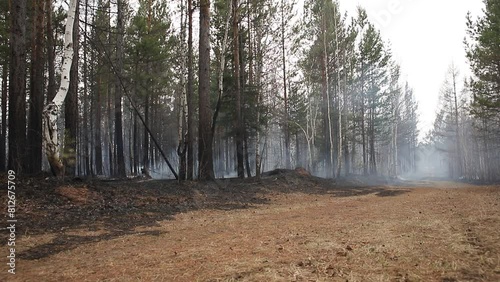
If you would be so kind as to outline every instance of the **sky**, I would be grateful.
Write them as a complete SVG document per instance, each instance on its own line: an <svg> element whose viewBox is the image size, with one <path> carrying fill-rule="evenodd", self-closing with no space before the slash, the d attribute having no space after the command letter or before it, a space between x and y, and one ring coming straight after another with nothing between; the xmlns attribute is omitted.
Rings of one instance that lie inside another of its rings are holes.
<svg viewBox="0 0 500 282"><path fill-rule="evenodd" d="M474 19L483 14L482 10L484 6L482 0L339 0L340 9L348 12L348 16L356 16L356 6L364 7L371 22L378 27L384 39L390 42L393 55L402 68L403 79L407 80L413 89L419 105L420 119L420 138L424 137L426 132L431 129L438 103L438 96L449 67L453 62L460 71L461 76L470 76L470 70L465 54L463 41L466 35L466 15L469 10Z"/></svg>

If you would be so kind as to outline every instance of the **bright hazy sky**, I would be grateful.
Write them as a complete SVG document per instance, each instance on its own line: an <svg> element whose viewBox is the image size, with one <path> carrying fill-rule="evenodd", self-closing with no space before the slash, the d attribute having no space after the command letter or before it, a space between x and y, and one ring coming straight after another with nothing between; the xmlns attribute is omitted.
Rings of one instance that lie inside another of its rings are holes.
<svg viewBox="0 0 500 282"><path fill-rule="evenodd" d="M413 89L419 104L421 138L432 125L438 101L438 95L448 69L452 62L459 68L461 76L470 74L469 67L465 55L463 40L466 35L466 15L469 10L472 14L474 19L481 14L484 6L482 0L338 0L341 10L347 11L350 16L355 16L358 5L366 9L371 22L377 24L385 41L390 41L393 54L402 67L403 79L407 80Z"/></svg>

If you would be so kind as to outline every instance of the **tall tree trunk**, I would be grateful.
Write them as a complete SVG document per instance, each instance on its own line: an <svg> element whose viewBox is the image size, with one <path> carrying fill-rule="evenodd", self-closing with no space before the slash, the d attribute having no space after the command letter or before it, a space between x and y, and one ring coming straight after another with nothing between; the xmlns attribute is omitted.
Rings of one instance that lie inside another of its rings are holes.
<svg viewBox="0 0 500 282"><path fill-rule="evenodd" d="M259 20L255 25L256 33L255 32L256 50L257 67L256 71L257 101L257 115L256 119L257 125L255 147L255 152L256 156L255 159L256 177L260 179L261 173L261 164L260 141L261 106L262 97L262 84L261 86L263 68L262 43L261 43L263 35L262 34L262 24Z"/></svg>
<svg viewBox="0 0 500 282"><path fill-rule="evenodd" d="M454 66L453 64L452 66L452 77L453 91L454 113L455 130L455 134L456 142L455 140L456 157L457 173L456 177L461 177L463 173L462 158L461 150L460 145L460 139L459 122L458 101L458 97L456 85L456 80L458 75L457 71Z"/></svg>
<svg viewBox="0 0 500 282"><path fill-rule="evenodd" d="M137 115L134 115L133 122L133 150L134 168L134 172L135 174L139 174L139 157L140 159L139 148L140 144L139 143L139 133L137 119Z"/></svg>
<svg viewBox="0 0 500 282"><path fill-rule="evenodd" d="M220 57L218 71L218 79L217 83L218 87L218 97L215 111L213 115L212 126L212 135L215 139L216 129L216 125L218 116L222 105L222 101L224 92L224 75L226 63L225 56L228 43L229 30L231 21L232 13L232 6L233 8L232 2L228 2L228 11L226 17L224 32L224 36L222 40L220 52L221 56ZM225 165L220 161L224 158L218 158L217 163L221 166ZM226 170L220 167L215 169L219 171ZM222 148L222 143L219 146L219 151L224 151L220 148Z"/></svg>
<svg viewBox="0 0 500 282"><path fill-rule="evenodd" d="M186 98L187 86L185 82L186 56L183 54L181 57L181 68L180 86L178 108L178 142L177 153L179 160L179 180L185 180L187 172L187 163L186 158L187 146L186 137L187 125ZM181 0L181 8L180 6L181 19L180 23L181 27L181 40L180 46L183 51L185 47L185 35L186 25L184 4L184 0Z"/></svg>
<svg viewBox="0 0 500 282"><path fill-rule="evenodd" d="M233 29L233 62L234 66L235 100L235 136L236 146L237 168L237 173L239 178L244 178L244 166L243 143L242 109L241 96L240 62L239 25L239 0L232 0L233 6L233 21L232 25Z"/></svg>
<svg viewBox="0 0 500 282"><path fill-rule="evenodd" d="M47 97L47 101L52 101L56 94L55 66L55 51L54 34L52 24L52 15L53 11L52 8L52 4L53 0L46 0L46 14L47 44L47 68L48 76Z"/></svg>
<svg viewBox="0 0 500 282"><path fill-rule="evenodd" d="M44 36L44 32L45 28L43 24L44 14L44 9L45 5L44 0L35 0L33 4L34 8L33 26L32 37L31 76L31 84L29 110L28 132L27 136L29 147L27 148L29 161L27 163L29 173L37 173L41 171L42 167L42 116L44 97L44 60L43 56Z"/></svg>
<svg viewBox="0 0 500 282"><path fill-rule="evenodd" d="M285 36L285 5L284 0L281 0L281 37L282 65L283 83L284 105L284 112L283 125L285 141L285 167L289 170L291 167L290 145L289 120L289 109L288 104L287 85L286 62Z"/></svg>
<svg viewBox="0 0 500 282"><path fill-rule="evenodd" d="M337 140L337 165L336 176L339 177L341 172L342 164L342 130L342 97L340 93L341 89L340 88L340 65L341 61L339 57L340 55L339 47L338 28L339 28L336 20L336 16L337 12L334 12L333 18L334 24L335 42L336 66L336 82L335 86L336 90L337 100L338 125L337 132L338 139ZM346 80L346 76L344 76L344 85L347 84ZM338 6L335 2L335 10L338 8ZM344 60L345 58L345 49L344 51ZM344 88L344 93L346 90L344 86ZM346 72L344 69L344 75Z"/></svg>
<svg viewBox="0 0 500 282"><path fill-rule="evenodd" d="M77 0L76 6L75 17L73 27L73 61L70 72L70 84L66 98L65 109L65 130L64 151L64 155L63 159L65 167L65 173L73 177L76 173L76 152L78 125L78 94L79 76L78 72L79 50L79 15L78 0Z"/></svg>
<svg viewBox="0 0 500 282"><path fill-rule="evenodd" d="M87 37L86 35L88 31L87 20L88 22L88 0L85 0L85 11L84 20L85 24L84 29L85 37L84 35L83 52L83 94L84 98L83 105L83 126L80 137L83 142L82 146L83 154L80 155L84 157L83 158L84 175L89 175L91 171L91 160L90 156L92 152L89 148L90 141L89 137L92 133L89 131L89 110L92 106L89 106L90 100L88 89L88 83L89 79L88 72L89 72L88 59L87 55L88 53ZM90 116L93 117L91 113Z"/></svg>
<svg viewBox="0 0 500 282"><path fill-rule="evenodd" d="M198 142L199 154L199 179L204 180L208 180L214 178L213 163L213 155L212 146L213 140L211 132L211 121L210 94L210 0L201 0L200 5L200 21L199 44L199 138Z"/></svg>
<svg viewBox="0 0 500 282"><path fill-rule="evenodd" d="M149 161L150 158L149 153L149 135L147 129L148 128L150 124L149 120L150 102L150 95L148 90L145 96L145 108L144 112L145 120L145 127L143 133L144 138L143 145L143 164L142 162L144 173L149 174L149 168L150 170Z"/></svg>
<svg viewBox="0 0 500 282"><path fill-rule="evenodd" d="M109 83L111 83L111 73L108 73L108 77L107 79L108 83L106 87L107 97L107 110L106 114L107 114L106 124L107 128L106 141L107 145L108 155L109 176L115 175L114 172L115 166L114 151L113 140L114 142L113 133L113 112L111 108L112 103L111 94L111 86Z"/></svg>
<svg viewBox="0 0 500 282"><path fill-rule="evenodd" d="M364 67L362 64L361 83L361 99L360 103L361 109L361 118L360 123L361 125L362 143L363 167L363 173L364 175L368 175L367 153L366 146L366 135L365 116L366 112L365 107L365 99L366 95L364 91Z"/></svg>
<svg viewBox="0 0 500 282"><path fill-rule="evenodd" d="M376 156L375 149L375 115L374 110L375 112L373 98L370 99L372 99L370 108L369 113L369 152L370 170L370 174L373 175L377 174Z"/></svg>
<svg viewBox="0 0 500 282"><path fill-rule="evenodd" d="M300 143L299 131L295 132L295 136L296 154L296 158L295 156L296 161L296 165L297 167L301 167L303 166L302 159Z"/></svg>
<svg viewBox="0 0 500 282"><path fill-rule="evenodd" d="M322 45L323 50L322 65L322 85L323 101L324 129L325 139L324 152L326 156L325 169L327 177L332 177L333 169L333 139L332 132L331 111L329 89L328 66L327 44L326 37L326 16L324 13L322 16Z"/></svg>
<svg viewBox="0 0 500 282"><path fill-rule="evenodd" d="M193 83L194 85L193 55L193 14L192 1L188 0L187 10L188 20L188 59L187 66L188 70L187 85L187 104L188 108L187 119L187 153L187 180L193 180L194 174L194 159L195 154L194 150L195 132L195 126L194 117L196 109L195 110Z"/></svg>
<svg viewBox="0 0 500 282"><path fill-rule="evenodd" d="M101 125L102 119L101 84L101 79L100 75L97 75L97 82L95 92L95 106L96 110L95 122L95 138L94 142L95 150L94 148L95 153L95 157L96 175L103 175L103 165L102 146Z"/></svg>
<svg viewBox="0 0 500 282"><path fill-rule="evenodd" d="M21 173L25 167L24 153L26 146L26 0L18 0L12 2L11 17L10 59L9 96L9 134L8 143L9 149L8 168L14 170L18 173Z"/></svg>
<svg viewBox="0 0 500 282"><path fill-rule="evenodd" d="M69 79L70 75L70 71L73 59L73 25L75 21L75 11L77 8L77 0L70 0L69 7L68 16L65 30L64 45L64 52L63 63L61 71L61 84L58 92L52 101L44 108L43 115L44 124L43 129L44 134L43 136L47 157L53 173L56 176L60 177L64 175L64 166L60 157L57 124L61 107L66 97L70 83ZM17 4L24 1L15 1Z"/></svg>
<svg viewBox="0 0 500 282"><path fill-rule="evenodd" d="M123 14L127 4L122 0L117 0L117 29L116 52L116 62L115 67L117 73L115 77L115 90L114 94L115 102L114 100L115 108L114 110L115 114L115 137L116 151L117 163L115 175L119 177L125 177L126 175L124 152L123 137L122 114L122 88L120 79L121 79L123 67L124 49L123 45L124 45L123 39L125 30L124 16Z"/></svg>

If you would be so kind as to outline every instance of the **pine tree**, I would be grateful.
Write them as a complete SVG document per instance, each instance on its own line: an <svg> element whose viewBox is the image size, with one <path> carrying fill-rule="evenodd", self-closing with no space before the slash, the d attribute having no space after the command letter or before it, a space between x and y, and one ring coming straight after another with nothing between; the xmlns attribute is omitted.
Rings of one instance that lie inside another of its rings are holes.
<svg viewBox="0 0 500 282"><path fill-rule="evenodd" d="M499 70L500 60L498 54L500 54L500 3L495 0L484 0L485 6L485 16L474 21L472 20L470 14L467 17L467 28L468 38L466 41L466 49L467 57L471 66L473 76L469 82L472 95L471 113L476 119L475 123L481 136L482 152L486 170L482 177L489 180L499 179L500 157L500 116L500 68Z"/></svg>
<svg viewBox="0 0 500 282"><path fill-rule="evenodd" d="M11 12L10 61L9 90L9 114L8 118L9 122L8 127L9 136L8 141L9 154L8 161L8 168L16 171L16 173L21 173L26 167L25 155L24 154L26 143L26 49L26 0L12 1Z"/></svg>
<svg viewBox="0 0 500 282"><path fill-rule="evenodd" d="M212 152L213 137L211 133L211 124L212 116L209 97L210 91L210 0L202 0L200 3L200 21L199 44L199 101L199 134L198 143L199 173L198 175L200 180L208 180L214 178L213 161L213 150Z"/></svg>
<svg viewBox="0 0 500 282"><path fill-rule="evenodd" d="M114 119L115 117L115 138L117 162L117 167L116 176L122 177L126 176L124 152L123 137L122 114L122 86L121 81L122 77L124 54L124 42L125 24L124 15L125 11L128 6L126 1L122 0L117 0L117 26L116 30L117 34L116 47L116 59L115 68L116 70L114 100L115 108Z"/></svg>
<svg viewBox="0 0 500 282"><path fill-rule="evenodd" d="M1 74L1 113L0 146L0 171L5 171L6 167L6 152L7 122L7 111L8 83L7 85L9 74L9 25L10 21L8 17L9 13L8 1L2 1L0 4L0 20L0 65L2 73Z"/></svg>

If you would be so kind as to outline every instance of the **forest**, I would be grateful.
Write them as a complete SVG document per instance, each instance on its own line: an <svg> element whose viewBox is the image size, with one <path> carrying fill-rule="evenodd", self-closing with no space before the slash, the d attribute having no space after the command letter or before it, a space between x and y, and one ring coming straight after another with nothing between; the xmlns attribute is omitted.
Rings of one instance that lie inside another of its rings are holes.
<svg viewBox="0 0 500 282"><path fill-rule="evenodd" d="M121 177L145 174L160 178L173 178L184 180L259 176L265 171L302 167L317 176L335 178L353 175L375 175L395 178L444 169L443 178L487 181L500 180L500 49L498 29L500 6L497 1L485 1L485 16L477 19L467 16L467 35L464 45L473 76L463 78L453 65L444 80L433 128L419 141L418 106L412 86L402 79L400 67L393 57L390 46L360 6L354 16L342 13L337 2L330 0L307 0L300 3L282 0L220 0L180 1L74 0L67 2L48 0L0 1L0 38L1 104L0 170L12 169L19 174L34 175L46 170L55 175Z"/></svg>
<svg viewBox="0 0 500 282"><path fill-rule="evenodd" d="M1 85L0 174L4 187L0 202L4 227L0 233L1 262L0 281L443 281L500 281L500 4L499 0L483 0L481 15L463 14L463 64L454 61L442 75L442 88L426 95L405 73L407 66L368 10L358 6L354 13L342 11L341 0L0 0L0 79ZM422 126L423 95L439 98L433 125ZM406 1L427 11L434 8L440 22L459 12L430 1ZM419 60L443 42L444 38L428 37L429 50L414 49ZM471 2L449 1L455 5L473 6ZM419 16L423 22L432 16Z"/></svg>

